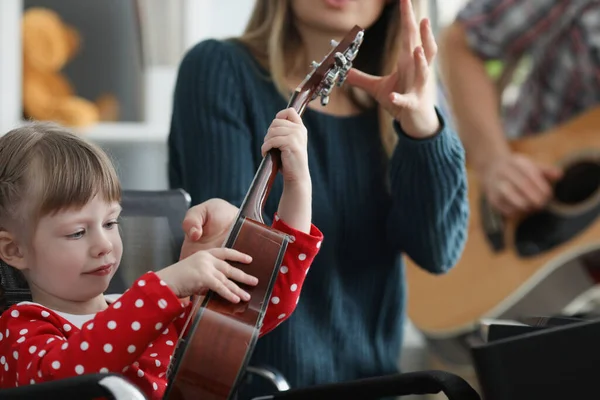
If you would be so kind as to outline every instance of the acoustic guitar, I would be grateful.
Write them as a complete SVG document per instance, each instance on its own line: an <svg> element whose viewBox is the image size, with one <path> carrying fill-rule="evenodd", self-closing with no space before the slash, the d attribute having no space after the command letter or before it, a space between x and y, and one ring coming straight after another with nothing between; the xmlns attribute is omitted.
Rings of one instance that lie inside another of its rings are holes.
<svg viewBox="0 0 600 400"><path fill-rule="evenodd" d="M279 149L274 149L264 156L225 242L224 247L232 248L252 256L253 260L250 264L231 263L236 267L258 278L259 284L253 287L242 287L251 294L251 301L233 304L211 291L203 298L198 297L193 300L192 311L186 323L185 335L180 338L168 372L168 387L164 399L175 400L230 400L236 391L255 346L272 290L290 237L266 225L263 218L263 208L281 164ZM332 40L333 50L319 63L313 61L312 70L295 90L287 106L293 107L301 116L309 103L320 96L322 105L326 105L334 85L341 86L362 43L364 31L356 25L339 44Z"/></svg>
<svg viewBox="0 0 600 400"><path fill-rule="evenodd" d="M445 275L437 276L427 273L407 257L408 303L408 315L412 322L424 335L438 361L458 367L470 365L469 346L478 341L478 328L483 319L518 319L525 316L559 314L565 312L576 313L584 304L576 305L592 290L597 281L592 272L594 266L600 266L600 126L600 107L586 112L543 134L514 140L510 143L512 150L526 155L536 161L558 165L563 169L564 175L554 186L553 198L544 210L510 219L501 218L484 200L480 185L472 169L468 166L468 195L471 212L466 247L458 264Z"/></svg>

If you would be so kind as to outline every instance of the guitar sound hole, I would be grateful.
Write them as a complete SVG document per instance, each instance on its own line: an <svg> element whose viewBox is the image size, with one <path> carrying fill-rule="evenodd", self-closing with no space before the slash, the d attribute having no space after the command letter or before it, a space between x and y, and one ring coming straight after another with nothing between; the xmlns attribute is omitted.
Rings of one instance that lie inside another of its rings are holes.
<svg viewBox="0 0 600 400"><path fill-rule="evenodd" d="M596 163L588 161L583 161L569 166L564 172L563 176L556 184L554 190L554 196L557 201L566 205L575 205L588 199L597 191L600 186L600 165Z"/></svg>

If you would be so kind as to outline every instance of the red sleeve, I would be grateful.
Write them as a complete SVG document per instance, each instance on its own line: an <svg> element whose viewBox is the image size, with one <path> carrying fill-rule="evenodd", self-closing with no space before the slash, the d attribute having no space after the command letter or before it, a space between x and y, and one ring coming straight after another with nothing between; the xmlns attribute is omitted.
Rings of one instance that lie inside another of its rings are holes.
<svg viewBox="0 0 600 400"><path fill-rule="evenodd" d="M261 337L272 330L292 314L299 300L300 293L306 276L314 258L319 251L324 236L317 227L311 224L310 234L296 230L288 225L275 214L273 228L290 235L292 239L288 245L273 289L260 332Z"/></svg>
<svg viewBox="0 0 600 400"><path fill-rule="evenodd" d="M2 367L0 371L4 387L10 386L10 380L16 380L18 385L55 380L82 374L106 371L121 371L135 361L146 349L183 310L183 305L171 290L151 271L141 277L116 301L105 310L96 314L92 320L84 324L80 330L61 317L41 306L25 304L11 307L0 318L0 330L4 335L0 348Z"/></svg>

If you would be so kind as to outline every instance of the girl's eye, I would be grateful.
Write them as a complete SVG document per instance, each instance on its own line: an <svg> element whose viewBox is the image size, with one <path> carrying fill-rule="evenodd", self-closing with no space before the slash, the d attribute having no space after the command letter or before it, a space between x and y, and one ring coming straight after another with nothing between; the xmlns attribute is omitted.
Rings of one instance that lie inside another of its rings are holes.
<svg viewBox="0 0 600 400"><path fill-rule="evenodd" d="M67 235L68 238L75 239L81 238L85 232L85 230L80 230L82 231L79 231L69 235Z"/></svg>
<svg viewBox="0 0 600 400"><path fill-rule="evenodd" d="M111 221L105 224L106 228L111 229L115 227L115 226L119 224L119 222L115 220L116 221Z"/></svg>

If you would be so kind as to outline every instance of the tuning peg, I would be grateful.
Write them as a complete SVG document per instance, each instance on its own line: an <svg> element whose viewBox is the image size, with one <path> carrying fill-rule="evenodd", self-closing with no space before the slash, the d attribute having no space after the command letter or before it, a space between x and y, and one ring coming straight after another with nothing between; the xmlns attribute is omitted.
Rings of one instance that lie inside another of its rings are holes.
<svg viewBox="0 0 600 400"><path fill-rule="evenodd" d="M326 106L328 104L329 100L329 96L327 95L321 97L321 104L322 106Z"/></svg>
<svg viewBox="0 0 600 400"><path fill-rule="evenodd" d="M335 47L338 46L339 42L336 42L338 41L332 39L330 42L331 46L331 47Z"/></svg>

